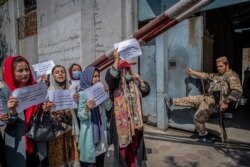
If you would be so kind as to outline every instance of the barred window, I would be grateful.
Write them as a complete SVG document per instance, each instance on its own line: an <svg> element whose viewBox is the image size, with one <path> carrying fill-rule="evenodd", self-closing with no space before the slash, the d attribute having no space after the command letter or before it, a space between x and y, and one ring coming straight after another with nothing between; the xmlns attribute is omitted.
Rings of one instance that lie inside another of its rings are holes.
<svg viewBox="0 0 250 167"><path fill-rule="evenodd" d="M30 12L24 16L21 17L17 19L18 29L18 36L19 40L33 35L37 34L37 12L36 10L32 10L34 11Z"/></svg>
<svg viewBox="0 0 250 167"><path fill-rule="evenodd" d="M37 10L36 12L37 5L36 0L24 0L24 10L25 16L23 16L17 19L18 29L18 36L19 40L30 36L38 34L37 33Z"/></svg>

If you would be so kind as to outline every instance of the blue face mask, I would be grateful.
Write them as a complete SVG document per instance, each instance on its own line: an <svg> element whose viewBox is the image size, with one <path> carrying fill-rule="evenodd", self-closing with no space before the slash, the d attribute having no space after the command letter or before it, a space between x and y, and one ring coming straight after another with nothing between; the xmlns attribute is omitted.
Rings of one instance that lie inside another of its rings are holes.
<svg viewBox="0 0 250 167"><path fill-rule="evenodd" d="M81 71L74 71L73 70L72 75L75 80L79 80L81 75Z"/></svg>
<svg viewBox="0 0 250 167"><path fill-rule="evenodd" d="M131 77L133 76L128 74L126 76L125 74L125 79L128 83L129 82L134 78Z"/></svg>

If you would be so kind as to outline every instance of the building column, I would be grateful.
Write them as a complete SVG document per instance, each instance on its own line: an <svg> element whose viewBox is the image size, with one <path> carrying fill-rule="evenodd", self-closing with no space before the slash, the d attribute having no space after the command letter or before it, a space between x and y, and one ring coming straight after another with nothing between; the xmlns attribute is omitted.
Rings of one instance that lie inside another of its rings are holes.
<svg viewBox="0 0 250 167"><path fill-rule="evenodd" d="M158 36L155 41L156 41L156 86L157 96L156 94L157 100L157 126L159 129L166 130L168 127L168 116L164 100L164 95L166 91L166 89L164 85L166 85L165 82L166 81L165 76L167 76L164 72L167 65L166 63L165 65L165 58L164 39L164 34L159 36Z"/></svg>

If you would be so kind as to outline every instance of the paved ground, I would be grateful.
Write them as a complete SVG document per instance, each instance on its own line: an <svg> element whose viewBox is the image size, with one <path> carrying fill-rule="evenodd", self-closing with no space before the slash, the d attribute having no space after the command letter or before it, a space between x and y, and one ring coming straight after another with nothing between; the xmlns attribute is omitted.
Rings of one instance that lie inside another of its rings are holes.
<svg viewBox="0 0 250 167"><path fill-rule="evenodd" d="M227 131L229 140L229 149L226 148L218 136L219 128L216 121L214 122L210 122L207 126L211 133L215 135L213 142L206 142L198 140L197 136L193 133L180 130L173 129L169 129L166 131L161 131L154 127L146 125L145 130L145 139L148 155L147 166L150 167L246 167L250 166L250 109L244 107L235 113L234 119L227 121L226 122ZM106 158L106 167L111 167L113 160L113 152L111 147L110 157Z"/></svg>

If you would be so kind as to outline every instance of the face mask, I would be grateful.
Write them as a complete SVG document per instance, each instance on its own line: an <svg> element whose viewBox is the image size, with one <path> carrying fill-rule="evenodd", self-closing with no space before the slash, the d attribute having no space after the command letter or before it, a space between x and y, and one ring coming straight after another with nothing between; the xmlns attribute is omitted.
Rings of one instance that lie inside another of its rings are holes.
<svg viewBox="0 0 250 167"><path fill-rule="evenodd" d="M81 71L74 71L73 70L72 75L75 80L79 80L80 79Z"/></svg>
<svg viewBox="0 0 250 167"><path fill-rule="evenodd" d="M66 80L62 82L59 82L55 80L56 83L61 87L66 85Z"/></svg>
<svg viewBox="0 0 250 167"><path fill-rule="evenodd" d="M126 76L125 74L125 80L128 82L132 80L132 78L133 80L132 75L127 74Z"/></svg>

